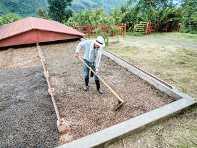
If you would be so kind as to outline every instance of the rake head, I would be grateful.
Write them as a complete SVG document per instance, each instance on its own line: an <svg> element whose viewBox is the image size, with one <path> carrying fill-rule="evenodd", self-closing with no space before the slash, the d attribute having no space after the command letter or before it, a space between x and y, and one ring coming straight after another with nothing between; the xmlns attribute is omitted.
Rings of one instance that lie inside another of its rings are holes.
<svg viewBox="0 0 197 148"><path fill-rule="evenodd" d="M114 106L113 111L115 111L115 112L120 110L126 102L127 101L122 102L124 101L118 101L118 104Z"/></svg>

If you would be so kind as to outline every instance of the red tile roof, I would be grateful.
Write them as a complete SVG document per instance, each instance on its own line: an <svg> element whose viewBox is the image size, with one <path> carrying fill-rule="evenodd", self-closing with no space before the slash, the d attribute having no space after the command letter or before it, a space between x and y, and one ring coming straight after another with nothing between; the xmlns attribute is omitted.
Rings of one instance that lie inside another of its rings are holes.
<svg viewBox="0 0 197 148"><path fill-rule="evenodd" d="M60 33L64 33L70 35L80 36L80 37L84 36L84 34L70 27L66 26L63 24L59 23L55 21L38 18L32 17L27 17L29 18L22 19L12 23L6 25L0 26L0 40L14 36L31 30L41 30L55 32Z"/></svg>

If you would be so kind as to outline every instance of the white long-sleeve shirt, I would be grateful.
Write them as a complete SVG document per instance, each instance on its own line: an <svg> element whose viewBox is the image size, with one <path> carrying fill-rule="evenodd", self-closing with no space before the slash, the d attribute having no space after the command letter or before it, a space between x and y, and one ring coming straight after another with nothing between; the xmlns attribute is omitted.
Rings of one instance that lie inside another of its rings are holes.
<svg viewBox="0 0 197 148"><path fill-rule="evenodd" d="M79 53L79 52L82 48L84 51L84 56L83 58L88 61L91 62L95 62L96 71L97 70L98 70L100 65L101 59L103 53L103 49L102 48L96 49L94 47L94 41L90 40L83 40L85 41L81 41L78 45L75 52L78 53Z"/></svg>

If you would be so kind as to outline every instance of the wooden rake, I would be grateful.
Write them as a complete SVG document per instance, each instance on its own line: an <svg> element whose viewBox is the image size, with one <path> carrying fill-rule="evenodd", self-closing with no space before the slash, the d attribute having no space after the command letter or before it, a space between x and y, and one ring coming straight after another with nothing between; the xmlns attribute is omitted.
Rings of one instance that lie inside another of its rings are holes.
<svg viewBox="0 0 197 148"><path fill-rule="evenodd" d="M92 71L94 74L94 75L98 77L99 79L110 91L118 100L118 104L115 106L113 110L116 111L118 111L126 102L120 97L116 91L112 89L112 87L107 84L103 78L102 78L98 75L96 73L81 57L79 57L79 60L89 68L91 72Z"/></svg>

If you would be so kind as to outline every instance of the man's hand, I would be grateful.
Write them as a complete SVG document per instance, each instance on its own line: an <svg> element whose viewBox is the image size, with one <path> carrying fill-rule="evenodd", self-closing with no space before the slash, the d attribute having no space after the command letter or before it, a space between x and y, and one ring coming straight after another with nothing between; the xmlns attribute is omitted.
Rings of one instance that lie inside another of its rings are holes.
<svg viewBox="0 0 197 148"><path fill-rule="evenodd" d="M100 74L99 73L99 69L96 69L95 72L96 75Z"/></svg>

